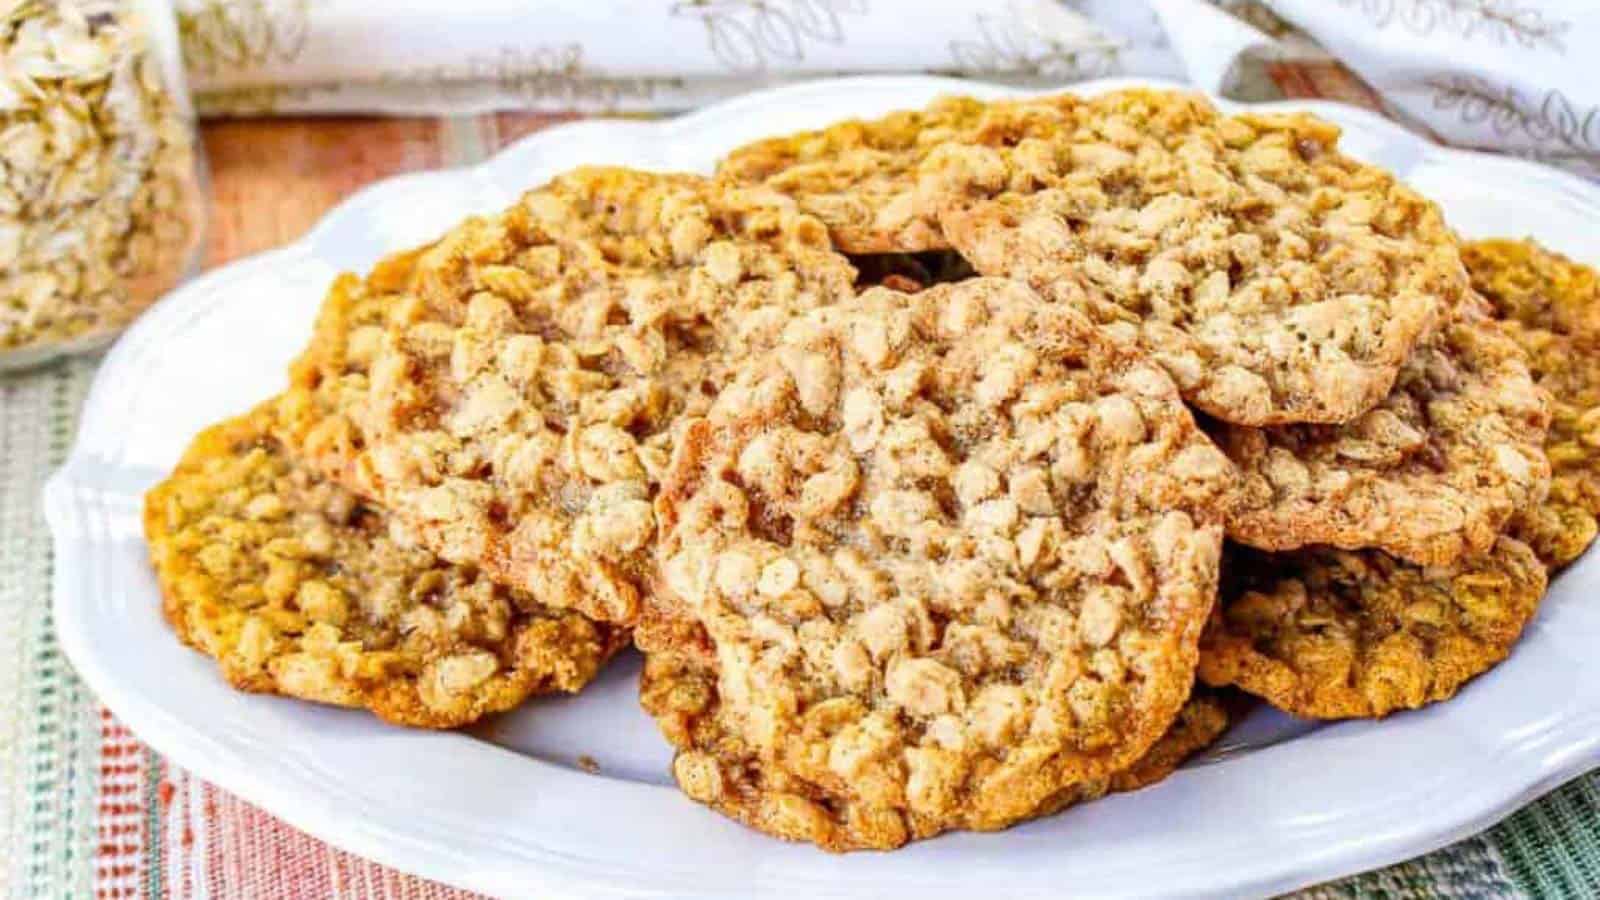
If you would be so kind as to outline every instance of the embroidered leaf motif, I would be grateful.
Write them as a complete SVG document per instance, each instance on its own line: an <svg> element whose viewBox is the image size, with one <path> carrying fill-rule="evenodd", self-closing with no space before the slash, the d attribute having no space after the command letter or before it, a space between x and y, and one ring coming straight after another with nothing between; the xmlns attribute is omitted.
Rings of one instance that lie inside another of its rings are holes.
<svg viewBox="0 0 1600 900"><path fill-rule="evenodd" d="M1535 6L1513 0L1337 0L1343 7L1358 9L1375 27L1384 28L1396 23L1420 37L1443 32L1469 40L1481 37L1500 46L1516 45L1529 50L1543 48L1565 54L1563 37L1571 28L1570 22L1549 18Z"/></svg>
<svg viewBox="0 0 1600 900"><path fill-rule="evenodd" d="M1487 125L1498 138L1519 141L1529 145L1520 153L1542 160L1584 169L1600 169L1600 107L1579 107L1559 90L1547 90L1536 102L1526 98L1513 86L1496 84L1481 76L1456 75L1445 78L1429 79L1426 83L1433 92L1432 103L1435 109L1455 112L1462 123L1471 126Z"/></svg>
<svg viewBox="0 0 1600 900"><path fill-rule="evenodd" d="M193 72L210 74L230 68L292 62L304 51L309 32L308 21L310 0L290 0L283 2L268 0L205 0L199 3L184 4L177 15L185 65Z"/></svg>
<svg viewBox="0 0 1600 900"><path fill-rule="evenodd" d="M981 12L975 16L976 36L969 39L954 39L948 44L956 74L1006 75L1079 79L1108 75L1121 68L1120 53L1122 46L1067 9L1011 2L1004 13Z"/></svg>
<svg viewBox="0 0 1600 900"><path fill-rule="evenodd" d="M773 61L794 63L804 60L807 46L813 44L840 46L846 44L845 17L864 15L867 11L867 0L689 0L672 5L669 13L676 17L700 19L707 31L708 47L719 62L732 72L746 74L764 72Z"/></svg>

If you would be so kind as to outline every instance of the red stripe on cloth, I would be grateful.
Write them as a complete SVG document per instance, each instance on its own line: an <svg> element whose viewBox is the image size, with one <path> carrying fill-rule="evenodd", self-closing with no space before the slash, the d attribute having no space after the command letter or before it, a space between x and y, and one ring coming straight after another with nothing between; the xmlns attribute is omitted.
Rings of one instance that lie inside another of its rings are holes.
<svg viewBox="0 0 1600 900"><path fill-rule="evenodd" d="M327 897L342 900L473 900L479 896L394 871L339 850L285 824L269 814L213 786L204 784L198 792L201 800L199 831L193 843L204 845L202 876L209 896L216 898L258 898L262 900L295 900L306 897Z"/></svg>
<svg viewBox="0 0 1600 900"><path fill-rule="evenodd" d="M96 841L93 875L94 896L103 900L120 900L139 897L148 872L148 860L145 853L146 824L147 820L144 801L148 775L144 749L128 730L103 709L100 713L101 744L96 805Z"/></svg>
<svg viewBox="0 0 1600 900"><path fill-rule="evenodd" d="M102 709L94 869L95 900L186 900L190 898L290 900L312 897L345 900L479 900L480 896L402 873L339 850L285 824L264 811L188 774L153 754L108 712Z"/></svg>
<svg viewBox="0 0 1600 900"><path fill-rule="evenodd" d="M198 785L188 773L163 761L162 793L166 819L160 835L161 855L164 870L161 874L162 896L168 900L186 900L197 895L194 877L194 836L192 825L191 798Z"/></svg>

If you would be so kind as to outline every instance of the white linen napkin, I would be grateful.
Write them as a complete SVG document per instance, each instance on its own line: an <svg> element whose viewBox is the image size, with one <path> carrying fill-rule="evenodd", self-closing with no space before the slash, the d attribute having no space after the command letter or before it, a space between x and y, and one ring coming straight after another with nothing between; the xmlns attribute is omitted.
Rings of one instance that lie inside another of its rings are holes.
<svg viewBox="0 0 1600 900"><path fill-rule="evenodd" d="M1160 29L1149 28L1143 45L1109 33L1076 8L1051 0L711 0L645 3L630 0L397 0L179 0L176 4L188 70L201 108L211 113L359 111L402 113L472 112L500 108L603 111L677 110L777 82L848 73L941 72L1048 85L1125 71L1130 54L1144 74L1184 75L1176 60L1152 44Z"/></svg>
<svg viewBox="0 0 1600 900"><path fill-rule="evenodd" d="M510 109L640 112L679 110L779 82L848 73L938 73L1049 87L1112 74L1184 78L1205 89L1249 99L1272 97L1277 89L1261 64L1332 55L1366 80L1397 115L1449 142L1526 154L1600 176L1600 81L1584 61L1600 51L1600 4L1592 0L866 0L541 0L200 0L175 0L184 56L198 107L205 114L360 112L438 114Z"/></svg>
<svg viewBox="0 0 1600 900"><path fill-rule="evenodd" d="M1554 163L1593 177L1600 176L1600 4L1593 0L1271 0L1273 10L1312 37L1376 89L1393 110L1452 144L1513 152Z"/></svg>

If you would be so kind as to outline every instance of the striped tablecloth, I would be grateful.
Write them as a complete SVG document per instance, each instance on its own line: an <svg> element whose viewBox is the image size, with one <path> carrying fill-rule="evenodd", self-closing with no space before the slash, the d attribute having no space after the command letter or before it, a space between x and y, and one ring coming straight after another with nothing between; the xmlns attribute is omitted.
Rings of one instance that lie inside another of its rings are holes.
<svg viewBox="0 0 1600 900"><path fill-rule="evenodd" d="M214 897L286 900L305 898L458 898L470 895L374 864L326 845L175 766L139 742L79 682L56 646L48 603L52 562L39 487L65 456L97 359L87 357L23 375L0 376L0 896L39 898L125 898ZM501 115L441 119L315 119L213 123L203 129L214 182L208 265L215 265L297 238L331 206L365 183L402 172L470 163L560 117ZM1600 896L1600 780L1593 773L1565 786L1481 835L1417 860L1305 892L1304 897ZM1370 93L1336 70L1305 67L1273 73L1288 95L1329 97L1370 104Z"/></svg>

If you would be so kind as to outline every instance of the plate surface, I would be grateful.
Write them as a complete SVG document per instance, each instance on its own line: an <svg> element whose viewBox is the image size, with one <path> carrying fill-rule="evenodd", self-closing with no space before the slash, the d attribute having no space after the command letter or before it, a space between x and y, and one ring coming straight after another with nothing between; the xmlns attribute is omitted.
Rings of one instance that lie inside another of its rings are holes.
<svg viewBox="0 0 1600 900"><path fill-rule="evenodd" d="M422 242L468 213L495 210L560 170L585 162L705 171L721 153L750 138L923 104L943 92L1000 97L1007 89L930 77L825 81L753 95L668 122L583 122L539 132L476 168L401 177L369 188L335 209L303 240L217 270L173 293L127 332L98 373L70 459L46 486L46 509L56 548L54 611L61 644L91 688L139 736L179 764L328 842L403 870L499 896L922 896L1234 896L1275 892L1393 862L1465 837L1600 761L1600 609L1587 598L1600 588L1600 563L1591 555L1560 577L1510 661L1467 686L1455 701L1382 721L1316 726L1263 710L1233 730L1218 748L1159 785L997 834L953 834L892 853L835 856L761 837L687 801L669 784L669 749L635 701L636 656L625 657L579 697L538 701L467 733L422 733L387 727L365 714L234 692L219 679L211 661L178 645L163 623L140 529L141 494L167 472L199 427L246 409L282 386L284 367L306 338L323 290L338 270L364 270L383 253ZM1453 224L1470 236L1531 234L1555 248L1584 258L1600 225L1600 189L1572 177L1521 162L1436 148L1376 116L1331 104L1284 103L1271 108L1311 110L1343 125L1349 153L1389 167L1443 205ZM1149 82L1104 81L1073 88L1093 92ZM578 767L580 753L599 762L599 775Z"/></svg>

